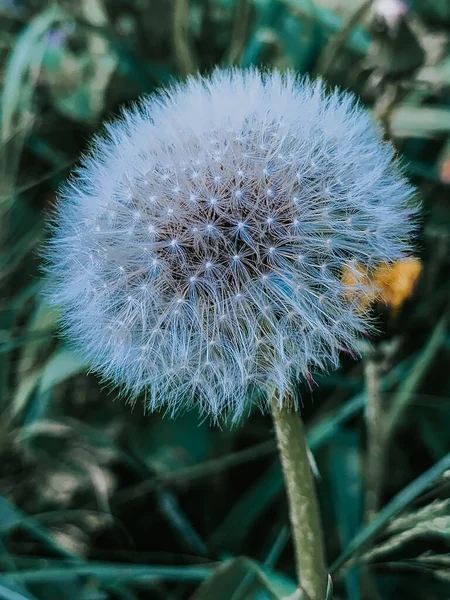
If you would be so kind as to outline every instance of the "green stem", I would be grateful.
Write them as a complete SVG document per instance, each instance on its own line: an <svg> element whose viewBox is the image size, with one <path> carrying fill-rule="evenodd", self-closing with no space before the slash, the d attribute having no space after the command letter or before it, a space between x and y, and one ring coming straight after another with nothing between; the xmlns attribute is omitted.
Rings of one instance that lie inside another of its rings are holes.
<svg viewBox="0 0 450 600"><path fill-rule="evenodd" d="M273 421L275 425L279 451L284 475L295 554L298 580L301 588L310 600L324 600L326 596L328 575L325 564L323 540L319 509L313 476L311 471L305 432L302 421L297 411L293 409L291 398L286 398L281 402L278 393L274 393L271 400Z"/></svg>

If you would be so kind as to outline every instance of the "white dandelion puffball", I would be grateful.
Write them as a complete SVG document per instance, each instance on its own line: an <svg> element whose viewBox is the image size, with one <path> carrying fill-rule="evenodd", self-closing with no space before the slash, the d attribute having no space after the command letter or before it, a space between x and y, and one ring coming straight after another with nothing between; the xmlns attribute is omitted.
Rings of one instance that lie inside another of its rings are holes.
<svg viewBox="0 0 450 600"><path fill-rule="evenodd" d="M322 84L299 78L292 73L227 70L216 70L209 78L196 77L148 99L108 126L61 195L52 239L47 250L48 296L62 310L62 325L69 338L101 375L119 385L132 398L144 391L148 407L173 412L195 405L215 418L224 413L238 417L256 397L265 398L269 389L277 388L281 395L292 392L297 381L315 370L336 367L341 349L354 350L368 322L341 278L343 269L372 268L381 262L390 263L408 252L408 238L412 228L411 209L405 206L413 190L399 172L390 144L385 144L370 117L347 92L326 93Z"/></svg>

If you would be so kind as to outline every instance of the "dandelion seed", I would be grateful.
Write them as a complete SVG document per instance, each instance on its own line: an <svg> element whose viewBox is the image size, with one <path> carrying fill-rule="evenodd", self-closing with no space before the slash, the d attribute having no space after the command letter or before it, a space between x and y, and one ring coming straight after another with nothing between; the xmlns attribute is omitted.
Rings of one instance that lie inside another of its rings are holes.
<svg viewBox="0 0 450 600"><path fill-rule="evenodd" d="M414 192L399 171L392 148L383 141L370 117L347 92L326 93L323 85L288 74L218 69L208 78L191 78L156 98L150 98L108 127L110 132L98 137L89 156L61 195L53 238L47 250L48 298L61 309L63 329L96 370L134 396L145 390L151 409L165 408L172 413L196 404L214 418L227 412L237 419L248 406L249 390L279 389L280 399L293 391L296 380L322 368L337 368L340 348L356 349L361 335L370 325L342 278L343 271L360 264L369 269L401 259L409 251L408 240L414 225L407 203ZM361 295L369 284L362 277L351 285ZM100 227L103 258L98 261L99 239L91 223ZM186 124L176 129L166 127L169 121Z"/></svg>

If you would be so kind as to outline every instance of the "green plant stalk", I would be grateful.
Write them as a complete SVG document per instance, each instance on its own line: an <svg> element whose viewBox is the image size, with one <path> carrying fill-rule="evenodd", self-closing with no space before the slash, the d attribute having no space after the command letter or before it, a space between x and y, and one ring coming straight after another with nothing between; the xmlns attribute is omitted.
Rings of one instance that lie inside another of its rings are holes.
<svg viewBox="0 0 450 600"><path fill-rule="evenodd" d="M304 427L300 415L293 407L294 403L288 397L281 402L276 391L271 398L272 415L275 426L280 457L284 475L295 554L298 580L301 588L310 600L324 600L327 592L328 573L325 564L323 537L317 496L308 454L308 449Z"/></svg>

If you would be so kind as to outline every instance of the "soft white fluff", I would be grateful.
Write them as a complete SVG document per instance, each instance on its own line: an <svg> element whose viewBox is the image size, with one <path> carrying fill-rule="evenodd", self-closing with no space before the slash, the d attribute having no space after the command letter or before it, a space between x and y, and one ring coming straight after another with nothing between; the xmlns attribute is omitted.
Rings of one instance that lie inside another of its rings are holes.
<svg viewBox="0 0 450 600"><path fill-rule="evenodd" d="M404 205L412 190L399 173L391 146L383 142L369 115L346 93L325 93L323 86L289 74L217 69L210 78L193 78L143 102L106 127L106 133L96 140L89 155L61 195L53 238L47 251L49 280L48 294L53 304L61 307L64 330L96 370L134 396L145 390L150 409L165 407L172 413L197 403L214 417L226 412L237 418L256 395L263 398L269 385L290 393L296 380L311 371L337 366L341 348L354 349L367 320L349 299L340 277L343 267L360 263L371 267L382 261L392 262L404 253L411 227L410 210Z"/></svg>

